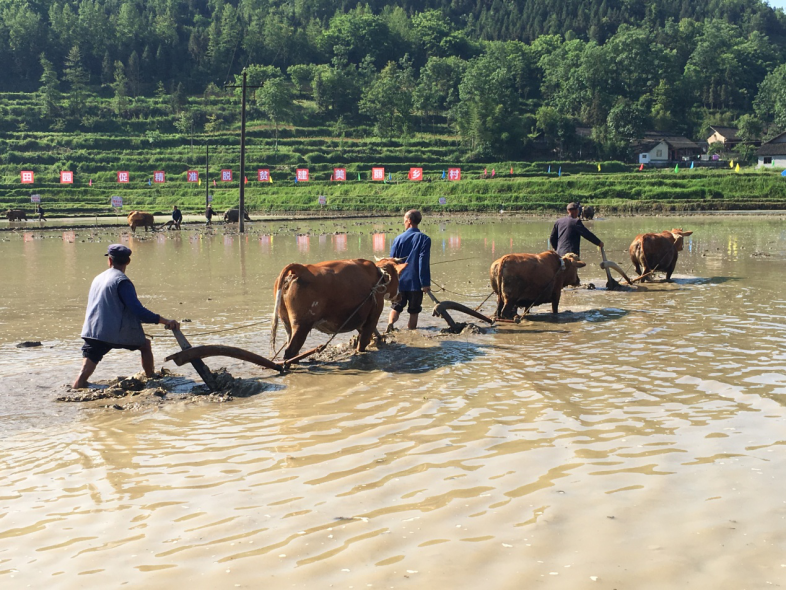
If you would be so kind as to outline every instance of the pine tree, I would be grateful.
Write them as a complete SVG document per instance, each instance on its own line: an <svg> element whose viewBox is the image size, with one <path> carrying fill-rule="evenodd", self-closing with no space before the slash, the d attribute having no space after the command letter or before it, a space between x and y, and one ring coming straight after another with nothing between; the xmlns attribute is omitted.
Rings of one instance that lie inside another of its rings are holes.
<svg viewBox="0 0 786 590"><path fill-rule="evenodd" d="M58 103L60 98L59 81L53 64L42 53L40 57L40 62L43 69L42 75L40 79L41 85L39 91L41 98L42 113L44 117L50 118L57 114L58 108Z"/></svg>
<svg viewBox="0 0 786 590"><path fill-rule="evenodd" d="M75 118L81 118L85 108L88 90L87 85L90 77L82 65L82 58L80 50L78 46L74 46L69 52L65 61L64 78L70 85L70 90L67 96L67 107L70 114Z"/></svg>
<svg viewBox="0 0 786 590"><path fill-rule="evenodd" d="M128 60L127 74L132 96L138 97L141 91L141 72L139 54L135 51L133 51Z"/></svg>
<svg viewBox="0 0 786 590"><path fill-rule="evenodd" d="M128 80L125 73L125 68L122 62L118 60L114 64L114 80L111 86L114 90L113 107L115 114L119 115L123 115L127 112L128 104Z"/></svg>

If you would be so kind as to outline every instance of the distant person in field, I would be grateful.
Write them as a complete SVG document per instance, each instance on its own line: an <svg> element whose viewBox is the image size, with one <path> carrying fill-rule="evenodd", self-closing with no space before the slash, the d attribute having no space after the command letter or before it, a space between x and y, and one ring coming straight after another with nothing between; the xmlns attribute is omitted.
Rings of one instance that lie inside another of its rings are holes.
<svg viewBox="0 0 786 590"><path fill-rule="evenodd" d="M573 253L580 257L580 247L581 237L601 248L605 245L597 236L584 226L582 222L579 218L579 205L573 201L567 207L568 215L561 218L555 223L549 239L551 247L561 256L569 253Z"/></svg>
<svg viewBox="0 0 786 590"><path fill-rule="evenodd" d="M211 226L212 224L212 217L216 215L215 211L213 209L211 204L208 204L205 214L206 220L206 226Z"/></svg>
<svg viewBox="0 0 786 590"><path fill-rule="evenodd" d="M405 232L396 237L392 245L390 256L394 258L404 258L408 265L399 276L399 291L401 295L401 301L392 305L387 330L390 333L406 305L409 315L408 328L412 330L417 328L419 314L422 310L423 294L431 291L430 282L430 256L431 242L430 238L421 232L418 227L422 219L420 211L414 209L407 212L404 217Z"/></svg>
<svg viewBox="0 0 786 590"><path fill-rule="evenodd" d="M108 351L116 348L140 351L143 370L148 377L154 377L154 360L150 341L145 336L142 323L163 324L169 329L179 329L180 325L176 320L167 319L146 309L139 301L133 284L125 273L132 251L123 244L111 244L107 251L109 268L94 279L90 289L85 319L81 335L85 343L82 348L83 364L80 373L73 384L73 388L78 389L87 387L89 378Z"/></svg>
<svg viewBox="0 0 786 590"><path fill-rule="evenodd" d="M45 212L43 208L39 203L36 210L38 214L38 217L39 221L46 221L45 214Z"/></svg>
<svg viewBox="0 0 786 590"><path fill-rule="evenodd" d="M172 217L172 221L173 221L176 229L181 230L181 224L183 216L177 205L173 205Z"/></svg>

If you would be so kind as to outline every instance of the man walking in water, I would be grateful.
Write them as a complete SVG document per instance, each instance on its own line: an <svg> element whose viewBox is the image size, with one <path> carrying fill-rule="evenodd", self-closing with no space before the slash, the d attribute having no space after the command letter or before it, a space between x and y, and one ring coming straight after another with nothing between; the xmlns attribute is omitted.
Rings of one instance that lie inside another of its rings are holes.
<svg viewBox="0 0 786 590"><path fill-rule="evenodd" d="M423 294L430 292L430 257L431 239L417 229L422 219L420 211L414 209L407 212L404 217L405 232L396 237L391 248L391 258L406 258L407 266L399 277L399 291L401 295L401 301L393 304L388 323L387 332L391 332L405 306L410 315L408 325L409 330L417 328L418 320L418 315L422 310Z"/></svg>
<svg viewBox="0 0 786 590"><path fill-rule="evenodd" d="M215 212L213 209L211 204L208 204L206 210L205 214L206 220L207 220L205 225L207 226L211 226L212 224L212 217L215 216Z"/></svg>
<svg viewBox="0 0 786 590"><path fill-rule="evenodd" d="M82 348L83 362L81 371L72 386L76 389L88 387L88 380L105 354L114 348L140 350L143 370L148 377L154 376L154 359L151 348L151 342L145 336L142 323L163 324L169 329L179 329L179 323L175 320L166 319L144 308L138 300L134 286L125 273L126 268L130 262L131 250L120 244L111 244L107 252L109 268L94 279L90 290L85 320L81 335L85 342Z"/></svg>
<svg viewBox="0 0 786 590"><path fill-rule="evenodd" d="M580 257L580 243L582 237L599 247L603 248L604 244L597 236L584 226L582 222L579 218L579 207L577 203L573 202L567 206L568 215L561 218L555 223L549 239L551 247L561 256L569 253L573 253Z"/></svg>

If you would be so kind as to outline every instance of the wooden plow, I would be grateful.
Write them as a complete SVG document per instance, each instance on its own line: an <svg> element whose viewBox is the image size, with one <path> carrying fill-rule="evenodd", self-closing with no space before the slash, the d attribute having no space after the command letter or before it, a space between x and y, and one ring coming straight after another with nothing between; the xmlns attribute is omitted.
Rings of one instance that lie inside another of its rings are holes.
<svg viewBox="0 0 786 590"><path fill-rule="evenodd" d="M464 313L489 324L493 324L495 322L486 316L468 307L456 302L448 301L440 302L430 290L427 294L435 304L432 314L435 317L440 317L446 321L449 327L450 333L460 333L464 326L461 326L455 322L448 312L448 310L461 312Z"/></svg>
<svg viewBox="0 0 786 590"><path fill-rule="evenodd" d="M222 345L207 345L193 347L180 330L176 329L173 333L182 350L165 358L166 361L174 361L178 367L188 363L192 365L210 391L215 391L216 385L214 375L201 359L217 356L229 357L251 363L281 372L285 371L283 366L254 353L239 348Z"/></svg>

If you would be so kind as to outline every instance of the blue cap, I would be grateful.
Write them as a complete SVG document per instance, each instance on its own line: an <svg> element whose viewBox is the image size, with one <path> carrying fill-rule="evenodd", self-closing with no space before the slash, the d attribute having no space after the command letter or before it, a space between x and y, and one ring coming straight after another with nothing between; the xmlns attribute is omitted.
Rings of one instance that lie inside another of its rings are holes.
<svg viewBox="0 0 786 590"><path fill-rule="evenodd" d="M108 246L107 252L104 256L109 256L116 260L121 261L128 260L132 253L131 249L121 244L112 244Z"/></svg>

